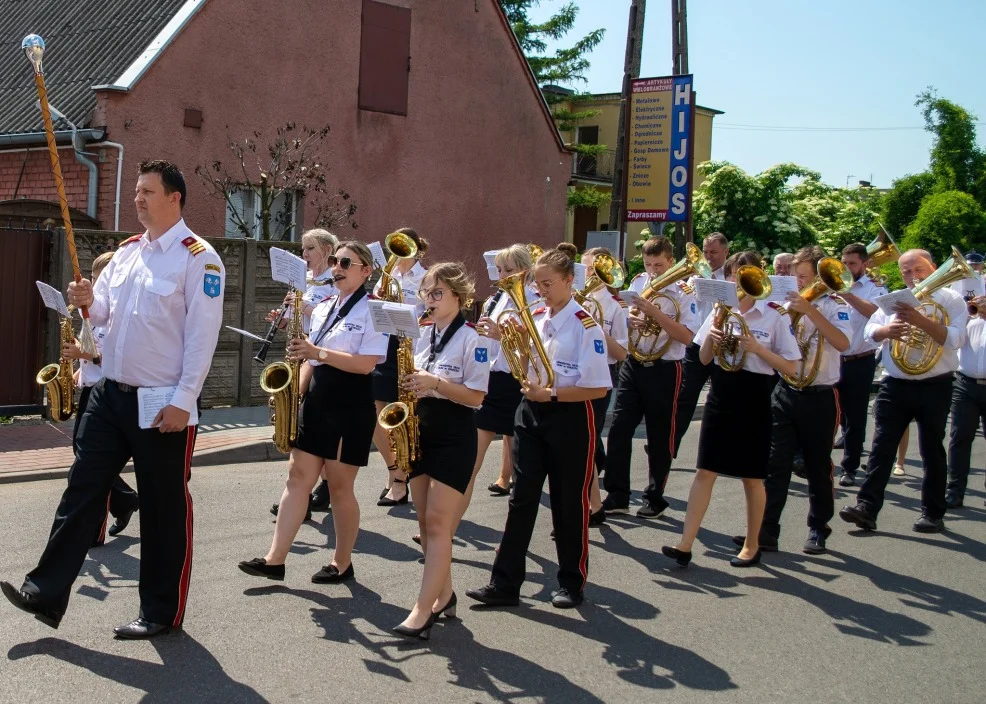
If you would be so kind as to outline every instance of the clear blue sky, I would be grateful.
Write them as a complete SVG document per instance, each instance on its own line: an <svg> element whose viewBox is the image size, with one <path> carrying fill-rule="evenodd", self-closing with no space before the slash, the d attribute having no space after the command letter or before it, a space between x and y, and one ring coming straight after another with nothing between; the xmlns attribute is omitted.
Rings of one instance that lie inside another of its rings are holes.
<svg viewBox="0 0 986 704"><path fill-rule="evenodd" d="M887 187L894 178L926 169L931 138L924 130L844 131L759 131L729 128L733 125L842 128L921 127L924 119L913 105L916 94L932 84L941 96L960 104L979 118L979 144L986 144L986 3L982 0L823 0L692 0L688 4L689 62L700 104L725 112L716 118L712 148L713 158L727 160L754 174L776 163L791 161L819 171L827 183L844 186L851 173L851 184L872 178L875 186ZM605 40L593 53L588 82L574 87L593 92L618 92L621 85L630 0L576 0L581 9L578 24L569 37L580 37L594 28L606 28ZM642 77L671 74L671 0L650 0L647 4ZM540 20L562 5L564 0L544 0L533 16Z"/></svg>

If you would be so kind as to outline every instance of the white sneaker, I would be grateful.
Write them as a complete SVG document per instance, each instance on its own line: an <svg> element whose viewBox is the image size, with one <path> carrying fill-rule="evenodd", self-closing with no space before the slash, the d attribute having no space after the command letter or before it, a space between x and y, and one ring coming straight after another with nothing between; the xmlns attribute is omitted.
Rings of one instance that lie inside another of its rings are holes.
<svg viewBox="0 0 986 704"><path fill-rule="evenodd" d="M899 464L895 464L893 471L893 476L905 476L905 471L903 465Z"/></svg>

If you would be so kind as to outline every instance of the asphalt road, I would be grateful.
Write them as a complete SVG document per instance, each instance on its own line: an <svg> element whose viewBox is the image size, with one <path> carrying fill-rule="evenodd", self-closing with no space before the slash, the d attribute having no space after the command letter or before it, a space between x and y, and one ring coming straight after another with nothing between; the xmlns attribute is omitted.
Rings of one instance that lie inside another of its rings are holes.
<svg viewBox="0 0 986 704"><path fill-rule="evenodd" d="M328 560L332 518L323 513L301 528L283 585L248 577L235 568L236 561L265 554L273 530L267 509L279 494L285 469L282 463L204 467L194 473L195 559L185 632L146 642L113 641L110 628L135 617L139 546L135 526L89 555L61 628L55 632L3 602L0 611L0 691L2 702L93 701L132 702L440 701L647 702L983 702L981 677L986 615L986 527L982 471L975 471L966 509L950 514L945 534L925 536L910 531L918 502L920 467L913 442L908 478L892 480L878 532L859 536L836 518L827 556L802 555L806 506L803 483L795 479L784 521L783 552L767 555L761 567L741 571L730 567L731 535L742 531L744 518L739 481L720 479L691 568L680 570L658 552L680 529L691 472L673 471L667 492L673 506L660 521L621 517L591 532L590 580L586 604L576 611L557 611L547 601L555 583L549 512L542 510L529 561L530 577L519 609L494 611L471 608L464 589L485 584L505 515L506 500L478 491L457 539L453 572L460 599L459 620L437 625L428 644L409 643L389 633L413 602L420 576L413 515L407 506L389 510L374 506L385 470L375 454L358 479L364 518L354 561L358 583L338 586L312 585L308 578ZM41 553L62 485L58 480L0 486L1 576L17 583ZM688 434L677 466L694 463L697 423ZM498 442L491 449L481 483L489 483L500 461ZM634 457L635 487L643 487L644 457L639 439ZM980 439L973 465L982 468L986 455Z"/></svg>

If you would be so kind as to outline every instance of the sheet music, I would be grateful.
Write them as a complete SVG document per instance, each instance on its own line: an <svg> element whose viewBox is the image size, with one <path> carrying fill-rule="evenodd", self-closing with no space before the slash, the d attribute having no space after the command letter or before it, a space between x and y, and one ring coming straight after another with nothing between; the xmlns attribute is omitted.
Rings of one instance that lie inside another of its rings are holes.
<svg viewBox="0 0 986 704"><path fill-rule="evenodd" d="M786 302L788 293L798 293L797 278L793 276L770 275L769 278L771 282L772 288L771 294L766 299L767 301L782 302Z"/></svg>
<svg viewBox="0 0 986 704"><path fill-rule="evenodd" d="M57 312L64 317L71 317L62 293L53 287L41 281L36 281L36 284L45 306Z"/></svg>
<svg viewBox="0 0 986 704"><path fill-rule="evenodd" d="M174 386L167 387L141 387L137 391L139 428L148 429L152 427L152 423L158 412L170 403L178 387ZM193 408L189 416L188 425L198 425L198 415L197 408Z"/></svg>
<svg viewBox="0 0 986 704"><path fill-rule="evenodd" d="M392 303L380 300L370 300L369 304L371 315L371 320L374 331L390 335L398 334L415 339L420 338L420 330L415 306L411 304Z"/></svg>
<svg viewBox="0 0 986 704"><path fill-rule="evenodd" d="M290 286L303 292L307 289L307 267L305 261L300 257L280 248L272 247L270 251L270 259L272 279Z"/></svg>
<svg viewBox="0 0 986 704"><path fill-rule="evenodd" d="M710 279L698 278L692 282L698 300L704 302L721 302L729 306L736 306L738 303L737 290L734 282Z"/></svg>
<svg viewBox="0 0 986 704"><path fill-rule="evenodd" d="M587 275L587 267L580 263L575 263L574 267L575 269L574 273L573 290L577 290L580 291L585 288Z"/></svg>
<svg viewBox="0 0 986 704"><path fill-rule="evenodd" d="M628 289L619 291L618 296L629 305L632 306L636 305L638 301L642 299L641 295L637 292Z"/></svg>
<svg viewBox="0 0 986 704"><path fill-rule="evenodd" d="M374 267L380 269L384 268L387 262L387 258L381 245L378 241L369 242L368 246L373 257Z"/></svg>
<svg viewBox="0 0 986 704"><path fill-rule="evenodd" d="M488 266L487 269L488 276L490 281L494 282L499 281L500 275L496 266Z"/></svg>
<svg viewBox="0 0 986 704"><path fill-rule="evenodd" d="M878 306L885 314L890 315L896 314L894 308L897 303L903 303L911 307L916 307L920 304L910 289L905 288L872 299L872 302Z"/></svg>
<svg viewBox="0 0 986 704"><path fill-rule="evenodd" d="M495 268L496 263L495 259L500 250L490 250L483 253L483 257L488 268Z"/></svg>

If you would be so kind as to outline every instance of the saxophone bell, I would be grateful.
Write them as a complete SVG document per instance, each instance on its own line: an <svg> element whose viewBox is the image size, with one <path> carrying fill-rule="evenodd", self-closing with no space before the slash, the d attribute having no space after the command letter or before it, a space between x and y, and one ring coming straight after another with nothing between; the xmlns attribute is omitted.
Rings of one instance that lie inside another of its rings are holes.
<svg viewBox="0 0 986 704"><path fill-rule="evenodd" d="M48 364L39 371L36 376L36 382L43 387L47 411L50 421L61 422L68 420L76 410L75 393L75 385L73 377L73 360L60 356L58 363ZM69 317L63 317L60 323L60 340L61 346L75 343L75 336L72 325L71 314L75 307L69 306Z"/></svg>

